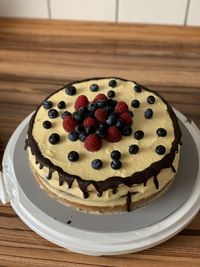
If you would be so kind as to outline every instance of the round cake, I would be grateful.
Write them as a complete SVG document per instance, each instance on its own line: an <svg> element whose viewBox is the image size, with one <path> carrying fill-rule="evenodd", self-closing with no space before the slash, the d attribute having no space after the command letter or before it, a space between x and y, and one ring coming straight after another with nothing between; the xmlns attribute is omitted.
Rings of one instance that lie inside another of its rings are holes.
<svg viewBox="0 0 200 267"><path fill-rule="evenodd" d="M45 99L33 115L30 121L25 147L28 151L30 166L35 177L45 191L60 202L83 211L99 213L108 213L126 211L130 211L134 208L144 205L153 199L159 201L158 197L168 189L173 180L178 167L180 153L181 133L177 118L169 104L157 93L135 82L117 78L93 78L68 84Z"/></svg>

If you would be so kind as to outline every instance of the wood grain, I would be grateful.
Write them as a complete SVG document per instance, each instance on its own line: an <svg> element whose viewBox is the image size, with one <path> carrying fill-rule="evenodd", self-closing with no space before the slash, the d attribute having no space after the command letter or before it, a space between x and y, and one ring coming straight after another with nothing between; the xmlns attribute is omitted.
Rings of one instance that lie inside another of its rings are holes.
<svg viewBox="0 0 200 267"><path fill-rule="evenodd" d="M69 82L90 77L105 76L116 76L135 80L161 93L175 107L200 126L200 28L190 27L174 27L118 24L88 23L36 20L0 19L0 161L7 142L18 124L42 101L45 96ZM120 256L104 257L93 257L76 254L61 248L48 242L29 229L18 217L9 205L0 206L0 267L10 266L17 267L26 266L30 267L41 266L71 266L75 267L94 266L119 266L166 267L170 266L195 267L200 266L200 215L199 213L189 226L172 239L160 245L142 252Z"/></svg>

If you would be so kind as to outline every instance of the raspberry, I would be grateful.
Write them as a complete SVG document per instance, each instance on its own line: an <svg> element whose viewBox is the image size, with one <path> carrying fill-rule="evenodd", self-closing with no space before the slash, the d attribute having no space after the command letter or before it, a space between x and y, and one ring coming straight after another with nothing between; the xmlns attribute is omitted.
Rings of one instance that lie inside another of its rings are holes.
<svg viewBox="0 0 200 267"><path fill-rule="evenodd" d="M86 138L84 142L84 146L87 150L92 152L97 151L100 149L102 144L100 139L96 136L98 135L92 134L87 137Z"/></svg>
<svg viewBox="0 0 200 267"><path fill-rule="evenodd" d="M129 113L124 113L120 114L120 117L126 125L131 125L132 123L132 119Z"/></svg>
<svg viewBox="0 0 200 267"><path fill-rule="evenodd" d="M63 122L63 127L67 132L71 132L75 131L75 127L77 126L77 122L71 115L67 115L69 116L64 117Z"/></svg>
<svg viewBox="0 0 200 267"><path fill-rule="evenodd" d="M83 126L86 128L90 126L93 126L95 129L97 127L97 123L95 119L91 117L87 117L83 122Z"/></svg>
<svg viewBox="0 0 200 267"><path fill-rule="evenodd" d="M114 126L112 126L108 128L106 136L106 140L110 142L117 142L121 140L122 136L122 135L119 129L118 129Z"/></svg>
<svg viewBox="0 0 200 267"><path fill-rule="evenodd" d="M100 100L106 100L109 98L105 97L107 96L101 93L97 95L96 96L93 101L93 103L95 103Z"/></svg>
<svg viewBox="0 0 200 267"><path fill-rule="evenodd" d="M86 96L85 95L81 95L76 99L75 104L75 110L77 110L82 107L85 108L86 108L89 102Z"/></svg>
<svg viewBox="0 0 200 267"><path fill-rule="evenodd" d="M103 123L106 122L106 121L108 117L107 113L102 109L100 109L100 108L96 110L94 114L94 115L96 119L99 123Z"/></svg>
<svg viewBox="0 0 200 267"><path fill-rule="evenodd" d="M115 111L120 114L128 112L128 105L124 102L120 101L122 102L118 102L115 107Z"/></svg>

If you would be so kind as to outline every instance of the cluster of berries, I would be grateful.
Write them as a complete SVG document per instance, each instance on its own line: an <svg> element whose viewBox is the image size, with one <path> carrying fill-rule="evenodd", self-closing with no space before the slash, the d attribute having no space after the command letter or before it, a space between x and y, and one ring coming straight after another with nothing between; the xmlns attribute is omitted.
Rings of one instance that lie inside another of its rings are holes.
<svg viewBox="0 0 200 267"><path fill-rule="evenodd" d="M68 137L71 141L75 141L79 139L80 141L84 142L84 145L87 150L92 152L97 151L101 148L102 144L101 139L105 138L109 142L117 142L121 140L122 136L127 136L131 135L132 131L131 127L133 114L128 108L128 105L124 102L117 101L113 99L108 99L106 95L101 93L96 96L92 102L89 102L85 95L81 95L76 99L74 107L75 107L75 112L72 114L68 113L63 119L63 128L69 133Z"/></svg>

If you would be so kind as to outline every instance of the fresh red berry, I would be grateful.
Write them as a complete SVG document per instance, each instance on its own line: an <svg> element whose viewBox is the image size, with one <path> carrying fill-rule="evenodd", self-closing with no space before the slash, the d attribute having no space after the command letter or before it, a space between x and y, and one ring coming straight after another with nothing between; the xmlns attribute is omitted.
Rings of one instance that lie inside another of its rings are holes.
<svg viewBox="0 0 200 267"><path fill-rule="evenodd" d="M110 142L117 142L121 140L122 136L122 135L119 129L118 129L114 126L112 126L108 128L106 136L106 140Z"/></svg>
<svg viewBox="0 0 200 267"><path fill-rule="evenodd" d="M87 150L92 152L97 151L101 148L102 143L99 137L96 136L98 135L92 134L87 137L86 138L84 142L84 146Z"/></svg>
<svg viewBox="0 0 200 267"><path fill-rule="evenodd" d="M63 127L67 132L71 132L75 131L75 127L77 126L77 122L71 115L67 115L69 116L64 117L63 122Z"/></svg>
<svg viewBox="0 0 200 267"><path fill-rule="evenodd" d="M86 108L89 102L86 96L85 95L82 95L78 96L78 97L75 102L75 110L77 110L82 107L85 108Z"/></svg>
<svg viewBox="0 0 200 267"><path fill-rule="evenodd" d="M121 101L122 102L118 102L115 107L115 111L120 114L128 112L128 106L125 102Z"/></svg>
<svg viewBox="0 0 200 267"><path fill-rule="evenodd" d="M132 123L132 119L129 113L124 113L120 114L120 117L126 125L131 125Z"/></svg>
<svg viewBox="0 0 200 267"><path fill-rule="evenodd" d="M101 93L97 95L96 96L93 101L93 103L95 103L100 100L106 100L109 98L105 97L107 96Z"/></svg>
<svg viewBox="0 0 200 267"><path fill-rule="evenodd" d="M106 122L106 121L108 117L108 116L105 110L99 108L99 109L96 110L94 114L94 115L96 119L99 123L103 123Z"/></svg>
<svg viewBox="0 0 200 267"><path fill-rule="evenodd" d="M93 126L95 129L97 126L97 122L94 118L90 117L89 117L85 118L85 120L83 122L83 126L86 128L90 126Z"/></svg>

